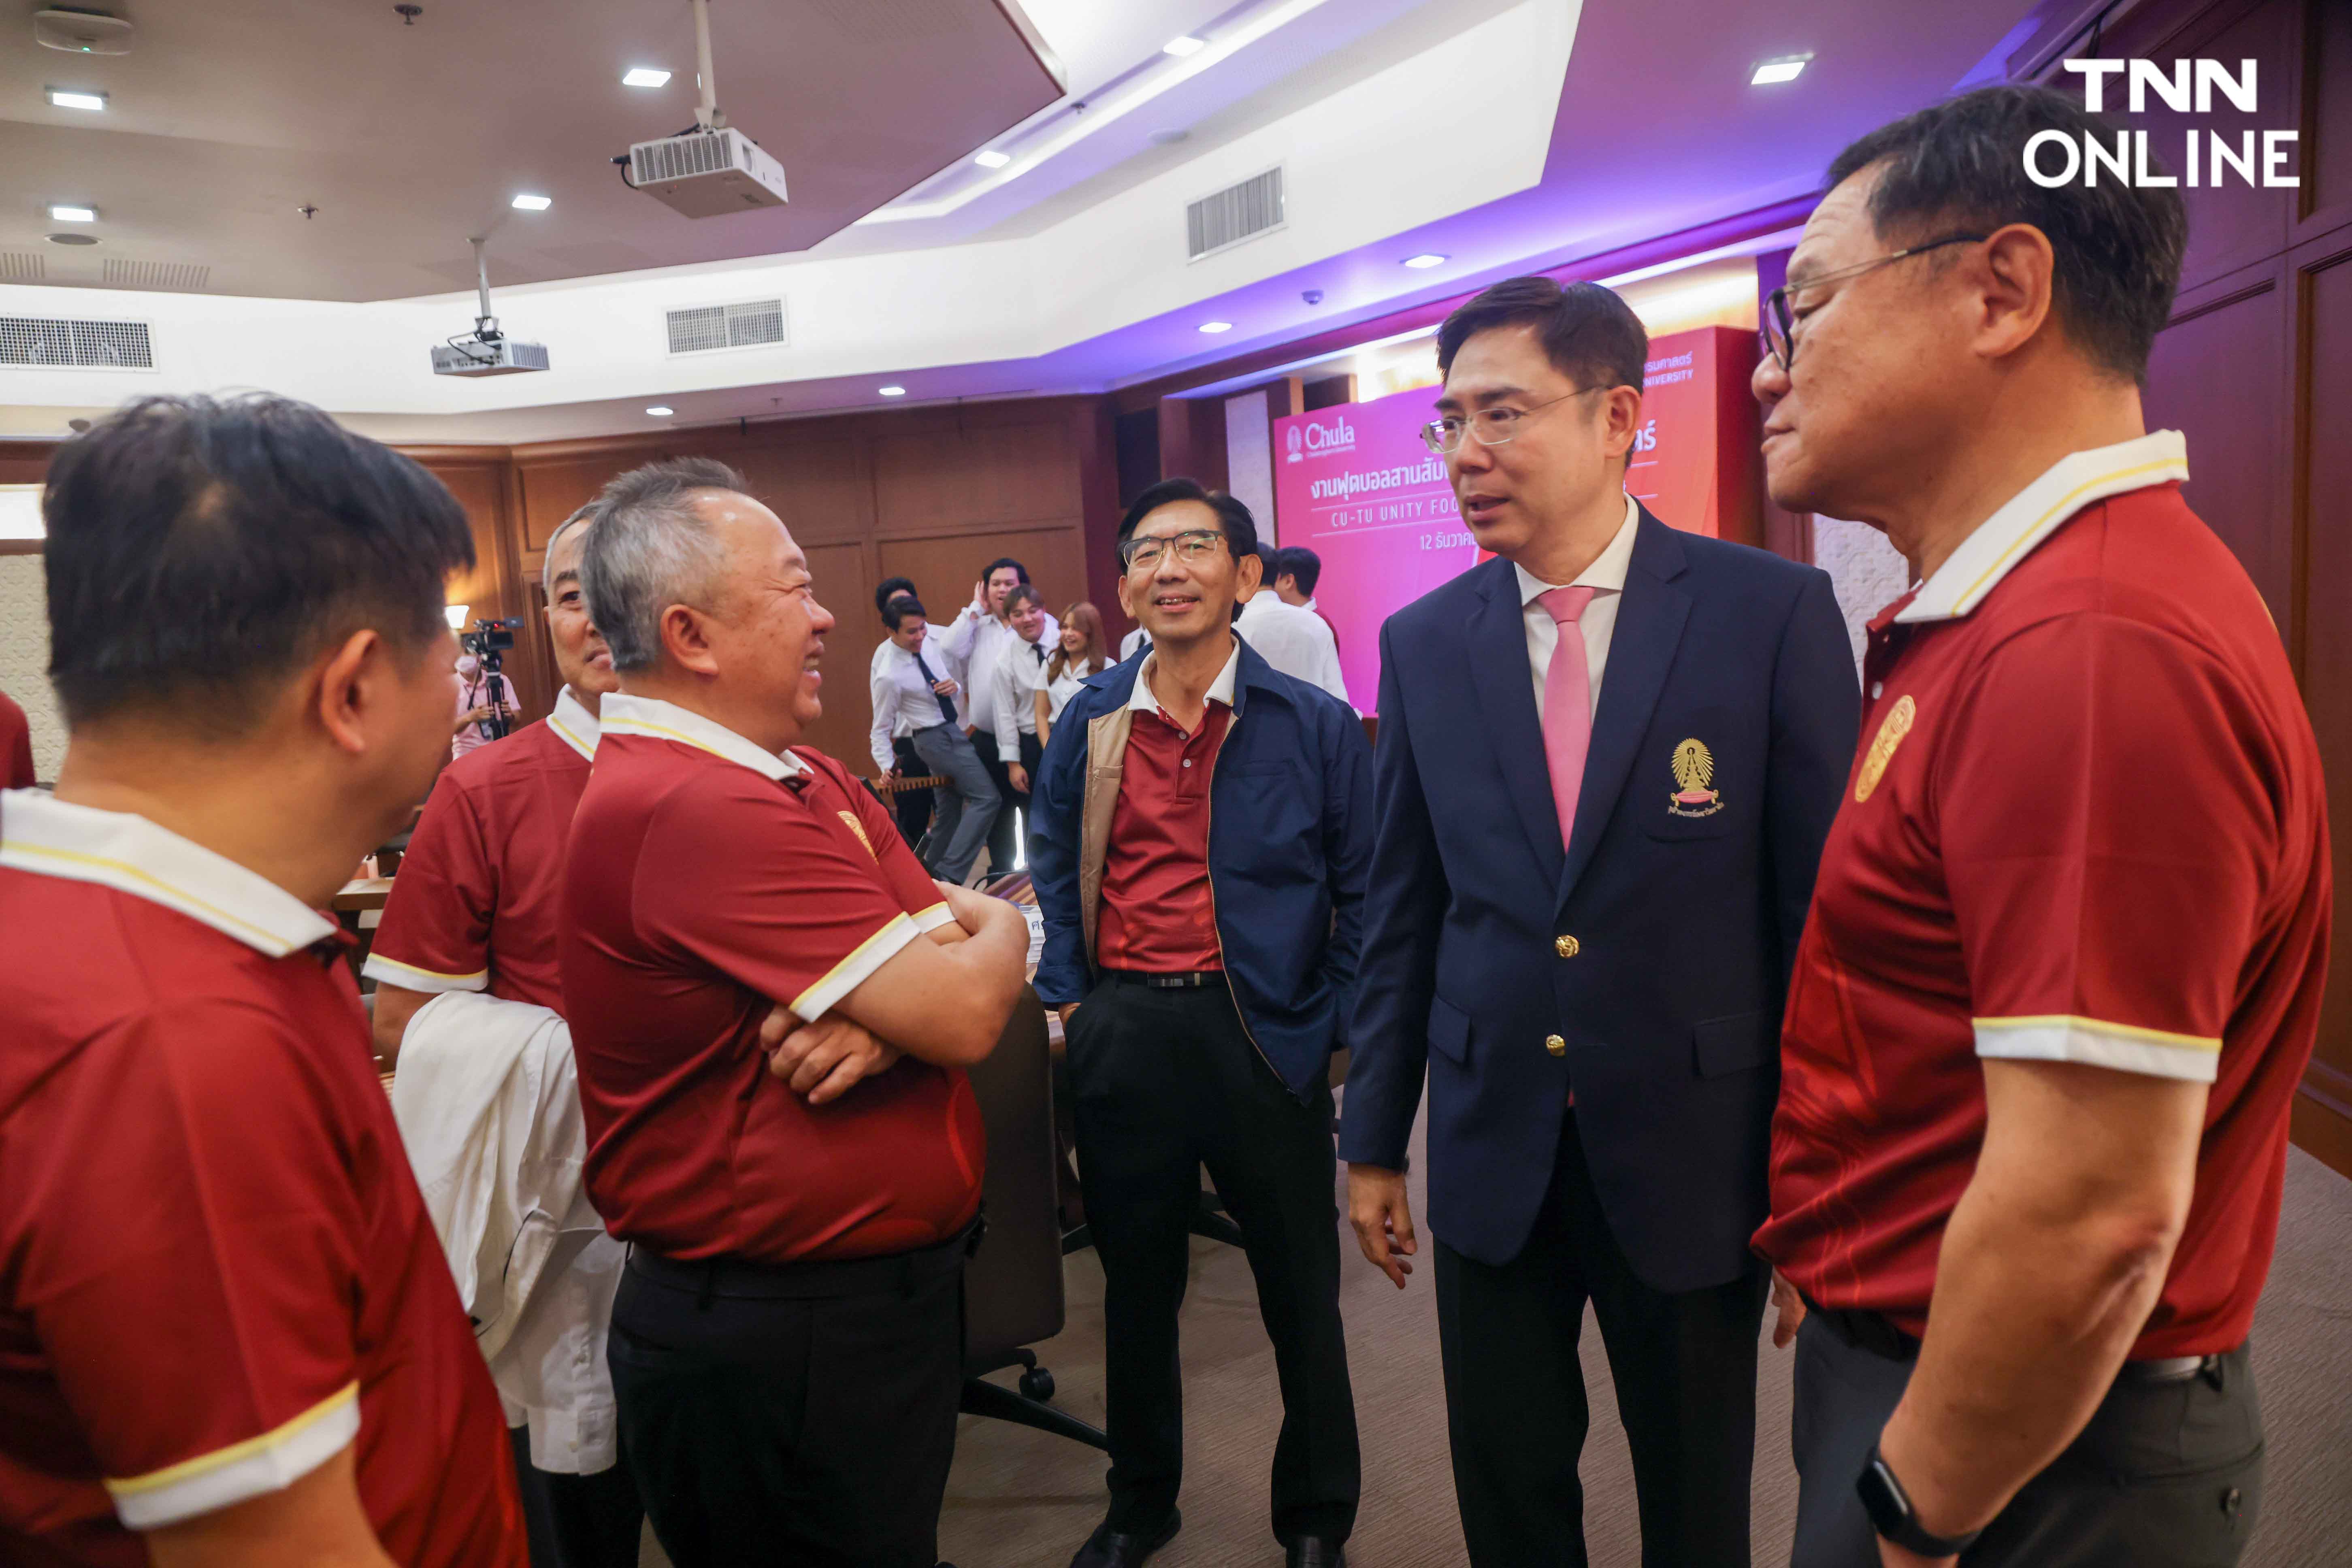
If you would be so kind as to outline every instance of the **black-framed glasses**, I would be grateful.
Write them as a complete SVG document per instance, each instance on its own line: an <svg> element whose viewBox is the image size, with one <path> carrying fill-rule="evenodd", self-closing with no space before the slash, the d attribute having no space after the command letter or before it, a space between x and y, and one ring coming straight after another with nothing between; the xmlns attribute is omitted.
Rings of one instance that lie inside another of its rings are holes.
<svg viewBox="0 0 2352 1568"><path fill-rule="evenodd" d="M1178 559L1188 565L1196 565L1210 560L1223 546L1223 536L1220 529L1189 530L1169 536L1132 536L1118 547L1122 563L1129 571L1156 569L1171 547L1176 551Z"/></svg>
<svg viewBox="0 0 2352 1568"><path fill-rule="evenodd" d="M1515 437L1519 423L1539 410L1598 388L1587 386L1522 409L1501 407L1484 409L1466 414L1445 415L1424 425L1419 433L1426 447L1433 453L1448 455L1458 449L1466 435L1487 447L1506 444Z"/></svg>
<svg viewBox="0 0 2352 1568"><path fill-rule="evenodd" d="M1791 367L1795 345L1794 321L1790 304L1790 287L1785 284L1768 294L1759 328L1765 354L1778 361L1784 372ZM1848 268L1805 279L1795 286L1799 290L1809 290L1827 283L1850 279L1906 258L1958 244L1980 242L1989 237L1978 234L1958 234L1920 244Z"/></svg>

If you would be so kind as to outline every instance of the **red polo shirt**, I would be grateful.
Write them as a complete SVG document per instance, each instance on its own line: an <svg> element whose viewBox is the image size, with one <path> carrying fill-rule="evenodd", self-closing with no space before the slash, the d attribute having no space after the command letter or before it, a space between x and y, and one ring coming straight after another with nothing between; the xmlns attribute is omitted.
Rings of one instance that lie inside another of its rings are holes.
<svg viewBox="0 0 2352 1568"><path fill-rule="evenodd" d="M15 789L30 788L37 782L31 746L28 720L23 709L4 692L0 692L0 787Z"/></svg>
<svg viewBox="0 0 2352 1568"><path fill-rule="evenodd" d="M2292 1100L2315 1036L2331 907L2327 837L2317 749L2275 628L2244 570L2179 499L2186 461L2179 436L2166 432L2067 458L1986 522L1921 589L1873 623L1863 748L1825 850L1786 1009L1781 1092L1771 1141L1771 1215L1756 1243L1809 1297L1830 1307L1877 1310L1914 1335L1924 1331L1943 1229L1973 1173L1987 1115L1979 1058L2068 1061L2211 1084L2189 1215L2158 1303L2131 1354L2141 1359L2225 1351L2245 1339L2273 1247Z"/></svg>
<svg viewBox="0 0 2352 1568"><path fill-rule="evenodd" d="M910 941L953 918L882 806L832 761L808 750L776 757L712 721L667 703L607 696L595 768L576 813L567 859L562 965L589 1142L585 1179L610 1233L677 1258L730 1257L765 1263L880 1256L946 1241L971 1219L978 1204L985 1137L966 1075L907 1058L835 1101L814 1108L770 1074L757 1032L775 999L809 1021L822 1016Z"/></svg>
<svg viewBox="0 0 2352 1568"><path fill-rule="evenodd" d="M330 923L263 879L142 819L20 792L0 800L0 1008L9 1024L0 1041L0 1562L131 1566L148 1561L136 1531L173 1524L277 1489L353 1446L360 1500L386 1552L401 1563L523 1568L527 1556L501 1406L457 1296L376 1073L358 1000Z"/></svg>
<svg viewBox="0 0 2352 1568"><path fill-rule="evenodd" d="M562 1011L557 938L564 849L572 816L588 781L598 736L597 721L566 687L550 717L516 731L502 743L472 751L445 767L411 838L362 973L379 982L419 992L473 991Z"/></svg>
<svg viewBox="0 0 2352 1568"><path fill-rule="evenodd" d="M1214 971L1223 968L1207 862L1211 808L1210 787L1220 746L1230 721L1239 647L1212 687L1201 726L1188 734L1168 718L1150 689L1155 654L1139 672L1130 703L1130 722L1106 856L1097 921L1097 964L1160 974Z"/></svg>

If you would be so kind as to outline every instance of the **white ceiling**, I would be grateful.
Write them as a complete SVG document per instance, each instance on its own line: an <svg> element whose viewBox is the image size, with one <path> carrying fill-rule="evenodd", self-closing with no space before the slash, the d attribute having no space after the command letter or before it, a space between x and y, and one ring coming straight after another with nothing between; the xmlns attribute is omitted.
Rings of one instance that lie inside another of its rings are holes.
<svg viewBox="0 0 2352 1568"><path fill-rule="evenodd" d="M346 300L412 297L471 284L468 237L489 235L493 282L538 281L803 250L1062 96L1002 0L715 0L711 11L719 101L731 121L785 162L792 200L785 208L694 221L625 188L609 158L692 125L696 89L692 14L684 0L426 0L412 26L384 0L100 0L138 24L134 47L124 57L77 56L35 46L26 5L0 21L0 252L35 258L45 283L104 283L107 261L206 268L206 292ZM1094 76L1122 68L1132 40L1097 23L1068 26L1073 53ZM46 241L50 202L96 205L98 246L72 250ZM1195 18L1202 0L1119 0L1130 27ZM51 107L45 87L104 89L111 106L98 114ZM660 89L624 88L621 70L642 63L675 73ZM516 192L551 195L550 211L511 211Z"/></svg>

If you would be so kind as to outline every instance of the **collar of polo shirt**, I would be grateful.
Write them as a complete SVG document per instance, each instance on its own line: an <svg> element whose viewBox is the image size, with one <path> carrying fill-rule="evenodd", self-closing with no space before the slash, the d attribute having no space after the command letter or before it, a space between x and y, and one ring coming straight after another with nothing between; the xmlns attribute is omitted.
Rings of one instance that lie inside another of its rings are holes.
<svg viewBox="0 0 2352 1568"><path fill-rule="evenodd" d="M814 770L791 752L772 753L705 716L659 700L612 692L602 702L602 730L604 733L640 735L679 742L738 763L775 781L813 774Z"/></svg>
<svg viewBox="0 0 2352 1568"><path fill-rule="evenodd" d="M336 933L336 926L280 887L239 864L138 816L69 804L39 790L20 790L0 795L0 867L64 879L99 883L173 909L276 959L310 946Z"/></svg>
<svg viewBox="0 0 2352 1568"><path fill-rule="evenodd" d="M2102 500L2147 487L2189 479L2185 439L2178 430L2160 430L2125 442L2073 453L2057 462L2008 501L1969 535L1894 618L1898 624L1953 620L1969 615L2019 563L2075 513Z"/></svg>
<svg viewBox="0 0 2352 1568"><path fill-rule="evenodd" d="M597 714L589 710L577 698L572 688L567 685L562 690L548 721L549 729L583 758L593 761L601 735L601 724Z"/></svg>
<svg viewBox="0 0 2352 1568"><path fill-rule="evenodd" d="M1139 670L1128 706L1132 710L1166 717L1150 687L1150 679L1155 668L1158 657L1156 647L1147 657ZM1236 634L1234 647L1227 660L1205 694L1207 700L1219 702L1230 709L1234 705L1237 684L1240 639Z"/></svg>

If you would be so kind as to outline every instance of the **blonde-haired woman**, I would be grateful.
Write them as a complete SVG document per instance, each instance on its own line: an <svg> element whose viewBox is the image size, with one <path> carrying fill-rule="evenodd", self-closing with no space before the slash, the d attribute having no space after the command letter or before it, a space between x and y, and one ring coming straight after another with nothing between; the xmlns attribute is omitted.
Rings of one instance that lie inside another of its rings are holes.
<svg viewBox="0 0 2352 1568"><path fill-rule="evenodd" d="M1048 742L1052 725L1078 688L1081 681L1110 667L1101 615L1090 602L1081 601L1070 605L1062 615L1057 646L1044 666L1044 683L1034 692L1037 736L1041 747Z"/></svg>

